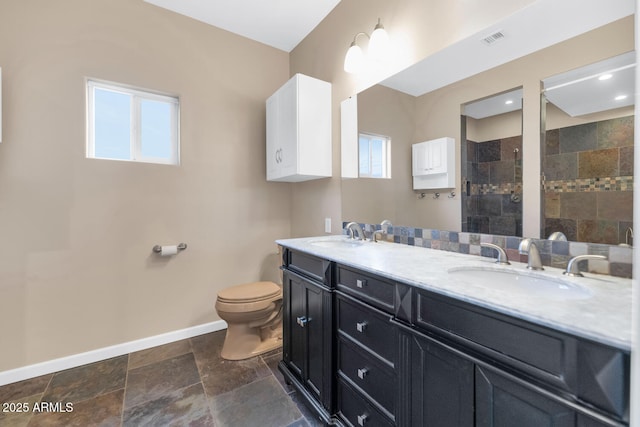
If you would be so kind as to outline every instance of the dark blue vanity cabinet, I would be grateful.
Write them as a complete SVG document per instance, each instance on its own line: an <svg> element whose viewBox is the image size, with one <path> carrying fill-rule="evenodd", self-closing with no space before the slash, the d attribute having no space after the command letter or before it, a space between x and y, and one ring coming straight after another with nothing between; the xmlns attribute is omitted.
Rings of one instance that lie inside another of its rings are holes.
<svg viewBox="0 0 640 427"><path fill-rule="evenodd" d="M283 360L278 364L287 382L291 384L299 391L300 395L324 422L329 422L334 411L334 344L333 307L333 291L330 287L332 280L332 263L302 253L284 250L283 284Z"/></svg>
<svg viewBox="0 0 640 427"><path fill-rule="evenodd" d="M415 305L411 329L427 333L459 356L473 363L475 414L475 426L510 426L513 419L521 419L520 426L616 426L627 425L629 421L629 393L630 353L584 339L425 290L416 288L414 293Z"/></svg>
<svg viewBox="0 0 640 427"><path fill-rule="evenodd" d="M286 248L283 259L284 281L284 349L280 370L322 421L328 424L350 426L505 427L583 427L626 426L629 422L629 353L420 288Z"/></svg>

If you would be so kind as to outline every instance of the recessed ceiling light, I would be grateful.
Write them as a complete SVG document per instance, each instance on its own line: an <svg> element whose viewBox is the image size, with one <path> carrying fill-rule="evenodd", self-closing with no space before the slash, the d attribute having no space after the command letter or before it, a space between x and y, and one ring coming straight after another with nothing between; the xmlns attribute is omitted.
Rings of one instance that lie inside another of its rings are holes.
<svg viewBox="0 0 640 427"><path fill-rule="evenodd" d="M613 75L611 74L604 74L600 76L597 78L601 81L607 80L613 77Z"/></svg>
<svg viewBox="0 0 640 427"><path fill-rule="evenodd" d="M613 98L617 101L620 101L626 99L627 97L627 95L620 95Z"/></svg>
<svg viewBox="0 0 640 427"><path fill-rule="evenodd" d="M513 104L513 101L511 100L506 100L505 103L507 105Z"/></svg>

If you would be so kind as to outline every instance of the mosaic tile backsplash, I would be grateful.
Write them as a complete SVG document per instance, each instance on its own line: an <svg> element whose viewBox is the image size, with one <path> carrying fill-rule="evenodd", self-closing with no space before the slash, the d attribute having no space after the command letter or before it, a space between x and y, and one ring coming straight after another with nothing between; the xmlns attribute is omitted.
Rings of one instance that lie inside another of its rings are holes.
<svg viewBox="0 0 640 427"><path fill-rule="evenodd" d="M527 255L521 255L518 250L521 237L438 230L393 225L383 238L390 242L466 254L495 258L495 251L489 248L480 247L480 243L493 243L504 248L510 260L522 262L527 262ZM543 265L564 269L571 258L578 255L589 254L595 254L607 256L607 260L593 260L583 261L580 267L581 271L627 278L631 278L632 270L633 249L629 247L603 244L533 239L540 252ZM382 229L379 224L368 224L360 223L367 237L370 237L373 231ZM348 221L342 223L343 235L347 233L346 228Z"/></svg>

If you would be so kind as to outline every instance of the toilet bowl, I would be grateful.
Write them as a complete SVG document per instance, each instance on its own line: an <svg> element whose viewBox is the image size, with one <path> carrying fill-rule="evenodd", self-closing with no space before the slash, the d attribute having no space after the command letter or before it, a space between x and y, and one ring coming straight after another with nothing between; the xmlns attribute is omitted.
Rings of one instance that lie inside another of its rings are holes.
<svg viewBox="0 0 640 427"><path fill-rule="evenodd" d="M221 354L222 358L229 360L240 360L250 358L282 346L282 288L273 282L265 281L232 286L222 290L218 293L215 308L220 318L226 321L228 326L224 343Z"/></svg>

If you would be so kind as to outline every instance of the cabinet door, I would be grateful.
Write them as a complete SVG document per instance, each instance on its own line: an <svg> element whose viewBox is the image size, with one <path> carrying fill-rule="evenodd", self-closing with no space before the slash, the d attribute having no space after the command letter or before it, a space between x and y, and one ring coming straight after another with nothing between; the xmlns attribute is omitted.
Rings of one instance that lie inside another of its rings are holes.
<svg viewBox="0 0 640 427"><path fill-rule="evenodd" d="M307 353L307 367L306 384L320 400L323 394L324 366L323 312L324 308L323 302L324 291L316 285L310 284L305 286L305 299L307 323L306 323Z"/></svg>
<svg viewBox="0 0 640 427"><path fill-rule="evenodd" d="M411 403L411 426L448 427L454 426L461 427L474 425L474 408L473 363L457 355L442 345L427 337L423 336L413 335L411 339L411 379L410 383Z"/></svg>
<svg viewBox="0 0 640 427"><path fill-rule="evenodd" d="M298 132L298 98L297 81L293 79L285 84L279 91L279 102L278 111L279 129L277 141L279 152L278 160L279 176L287 176L295 174L297 170Z"/></svg>
<svg viewBox="0 0 640 427"><path fill-rule="evenodd" d="M284 321L288 323L284 328L284 340L283 357L291 371L295 373L308 390L321 402L327 407L328 402L324 399L327 389L326 385L328 368L325 355L327 351L326 336L332 331L325 321L325 299L329 293L319 286L302 277L285 270L284 274L285 288L285 297L290 312L285 312Z"/></svg>
<svg viewBox="0 0 640 427"><path fill-rule="evenodd" d="M533 389L518 383L496 372L477 366L475 372L476 386L476 427L510 427L514 426L523 427L572 427L576 425L576 413L569 408L539 393Z"/></svg>
<svg viewBox="0 0 640 427"><path fill-rule="evenodd" d="M434 174L439 173L447 173L447 141L445 138L441 138L432 142L429 146L429 151L430 173Z"/></svg>
<svg viewBox="0 0 640 427"><path fill-rule="evenodd" d="M278 92L267 99L266 104L266 164L267 178L268 180L276 178L278 173L280 153L280 148L278 143L279 121L279 99Z"/></svg>
<svg viewBox="0 0 640 427"><path fill-rule="evenodd" d="M283 352L283 356L289 367L299 378L300 380L304 381L305 367L306 343L306 330L301 326L306 319L305 294L306 290L300 278L285 271L283 276L285 283L285 295L289 308L288 323L283 331L285 335Z"/></svg>
<svg viewBox="0 0 640 427"><path fill-rule="evenodd" d="M297 87L296 80L292 79L285 84L280 89L267 99L266 108L267 169L267 180L279 180L296 172L297 164L298 122Z"/></svg>

